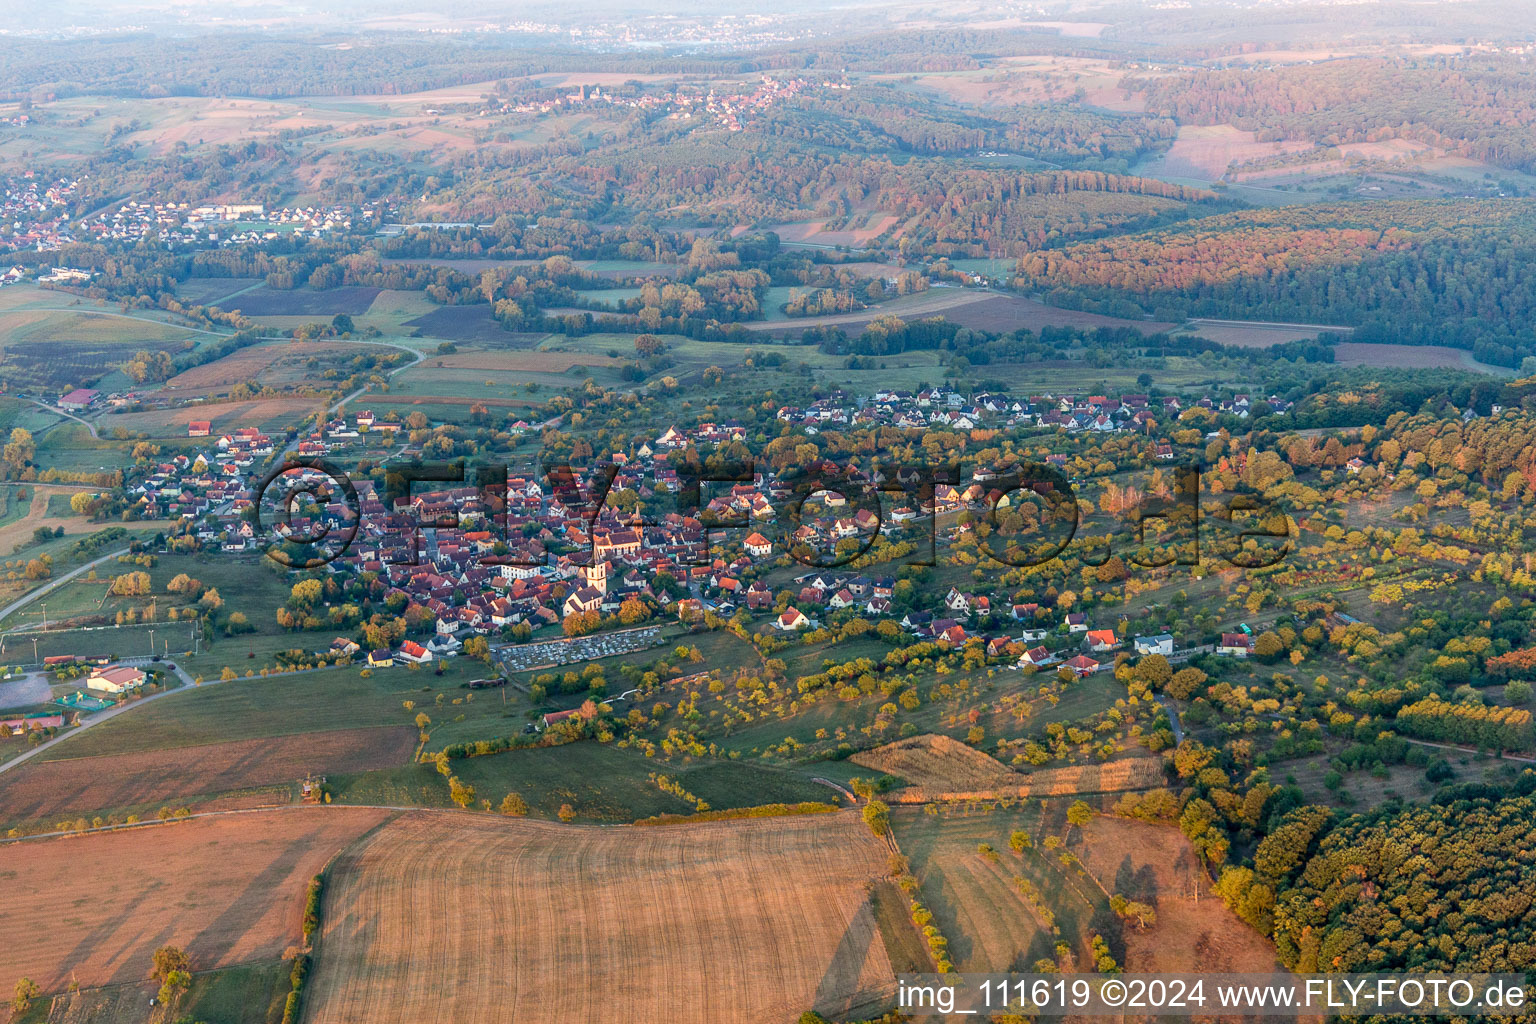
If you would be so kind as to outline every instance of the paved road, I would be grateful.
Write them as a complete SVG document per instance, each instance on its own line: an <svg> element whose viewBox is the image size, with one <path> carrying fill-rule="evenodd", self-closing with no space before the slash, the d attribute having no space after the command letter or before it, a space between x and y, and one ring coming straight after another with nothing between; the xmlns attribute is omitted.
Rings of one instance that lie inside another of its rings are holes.
<svg viewBox="0 0 1536 1024"><path fill-rule="evenodd" d="M388 342L350 339L343 339L344 343L387 347L413 355L412 361L388 372L386 378L391 378L395 375L413 367L426 358L427 353L409 347ZM328 420L347 404L369 391L372 385L366 384L353 392L339 399L328 407L321 418L322 422ZM297 449L303 435L296 435L279 454L273 465L280 465L282 460Z"/></svg>
<svg viewBox="0 0 1536 1024"><path fill-rule="evenodd" d="M87 427L91 437L99 440L96 426L91 422L55 406L33 398L32 404L51 413L56 414L77 422Z"/></svg>
<svg viewBox="0 0 1536 1024"><path fill-rule="evenodd" d="M197 685L190 675L178 665L161 661L158 666L173 670L183 684L182 686L119 704L109 709L83 716L79 725L48 740L11 760L0 765L0 775L57 744L66 741L91 727L159 700L224 683L245 680L243 675L230 680L208 679ZM276 677L318 671L320 669L311 668L268 673L264 676L252 678L269 679ZM151 664L151 659L142 657L122 659L114 664L141 666Z"/></svg>
<svg viewBox="0 0 1536 1024"><path fill-rule="evenodd" d="M1165 709L1168 713L1172 730L1174 734L1176 745L1181 744L1184 738L1179 711L1172 699L1164 695L1158 695L1157 700Z"/></svg>
<svg viewBox="0 0 1536 1024"><path fill-rule="evenodd" d="M103 555L90 562L84 564L66 574L51 581L21 597L0 609L0 622L24 607L38 600L77 577L106 562L115 560L118 556L129 553L129 548L125 547Z"/></svg>
<svg viewBox="0 0 1536 1024"><path fill-rule="evenodd" d="M1536 757L1520 755L1506 752L1499 755L1493 755L1486 751L1479 751L1478 749L1417 739L1408 737L1400 737L1409 742L1417 745L1447 750L1468 755L1477 756L1480 752L1486 756L1498 756L1505 760L1536 764Z"/></svg>

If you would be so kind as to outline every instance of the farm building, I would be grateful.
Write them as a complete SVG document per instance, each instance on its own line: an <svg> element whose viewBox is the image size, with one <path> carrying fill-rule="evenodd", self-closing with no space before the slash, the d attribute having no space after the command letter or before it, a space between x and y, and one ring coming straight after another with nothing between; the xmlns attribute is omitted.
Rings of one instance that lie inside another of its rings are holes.
<svg viewBox="0 0 1536 1024"><path fill-rule="evenodd" d="M87 688L107 693L117 694L136 689L144 684L146 676L142 670L128 666L99 669L91 674L87 680Z"/></svg>
<svg viewBox="0 0 1536 1024"><path fill-rule="evenodd" d="M77 388L59 399L59 408L69 411L83 411L89 408L99 397L100 393L95 390L83 388Z"/></svg>
<svg viewBox="0 0 1536 1024"><path fill-rule="evenodd" d="M210 435L211 431L211 421L205 420L196 420L188 422L188 437L205 437Z"/></svg>

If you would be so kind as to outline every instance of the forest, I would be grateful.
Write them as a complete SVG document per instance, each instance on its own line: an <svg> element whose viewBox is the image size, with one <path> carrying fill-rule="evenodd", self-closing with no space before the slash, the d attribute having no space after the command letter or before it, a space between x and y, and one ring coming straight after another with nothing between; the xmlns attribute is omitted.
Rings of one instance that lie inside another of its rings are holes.
<svg viewBox="0 0 1536 1024"><path fill-rule="evenodd" d="M1146 90L1148 110L1186 124L1228 124L1257 133L1260 139L1303 139L1327 146L1394 139L1412 140L1503 168L1536 172L1536 86L1519 57L1481 55L1473 57L1362 60L1260 70L1248 69L1157 77L1134 82Z"/></svg>
<svg viewBox="0 0 1536 1024"><path fill-rule="evenodd" d="M1536 351L1536 277L1531 256L1536 252L1536 202L1510 199L1497 201L1409 200L1347 205L1327 204L1248 210L1180 223L1167 228L1070 245L1025 255L1017 264L1021 283L1048 293L1054 303L1085 309L1122 309L1127 301L1161 319L1190 315L1288 320L1354 327L1354 340L1446 345L1472 350L1478 360L1515 368Z"/></svg>

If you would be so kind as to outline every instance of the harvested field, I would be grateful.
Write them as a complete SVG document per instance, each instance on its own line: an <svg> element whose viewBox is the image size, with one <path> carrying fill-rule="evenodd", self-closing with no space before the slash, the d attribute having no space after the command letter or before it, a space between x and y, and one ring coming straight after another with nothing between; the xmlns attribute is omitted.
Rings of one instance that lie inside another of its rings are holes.
<svg viewBox="0 0 1536 1024"><path fill-rule="evenodd" d="M878 317L891 313L908 320L939 317L967 327L992 331L1010 331L1022 328L1036 330L1043 326L1110 327L1128 327L1150 334L1172 330L1176 325L1162 322L1130 320L1082 311L1053 307L1027 297L973 289L934 289L860 311L826 316L749 322L740 325L751 331L795 333L812 326L835 325L854 333Z"/></svg>
<svg viewBox="0 0 1536 1024"><path fill-rule="evenodd" d="M1326 332L1339 333L1347 336L1354 329L1347 327L1331 327L1324 325L1261 323L1246 324L1228 321L1207 321L1197 320L1192 322L1191 333L1223 345L1250 348L1265 348L1294 341L1311 340Z"/></svg>
<svg viewBox="0 0 1536 1024"><path fill-rule="evenodd" d="M1137 172L1209 180L1219 179L1233 162L1245 162L1279 154L1312 149L1312 143L1300 140L1264 142L1258 141L1254 132L1241 130L1229 125L1194 126L1185 125L1180 128L1175 141L1165 154L1141 168Z"/></svg>
<svg viewBox="0 0 1536 1024"><path fill-rule="evenodd" d="M244 789L294 783L309 773L351 773L397 766L408 761L416 743L416 730L404 726L339 730L267 739L257 739L121 755L31 762L0 776L0 820L18 821L158 805Z"/></svg>
<svg viewBox="0 0 1536 1024"><path fill-rule="evenodd" d="M1197 969L1203 973L1266 973L1280 968L1273 945L1239 919L1210 889L1209 879L1184 836L1176 827L1100 815L1082 829L1082 842L1072 847L1088 869L1108 891L1155 906L1158 922L1144 931L1129 926L1122 933L1126 951L1123 967L1132 972L1173 972Z"/></svg>
<svg viewBox="0 0 1536 1024"><path fill-rule="evenodd" d="M488 304L444 306L424 315L405 322L402 326L415 329L418 335L456 341L471 341L511 348L533 347L544 335L506 331L492 315Z"/></svg>
<svg viewBox="0 0 1536 1024"><path fill-rule="evenodd" d="M854 763L900 778L917 787L937 791L989 789L998 786L1017 786L1022 781L1018 774L986 754L948 736L929 734L904 739L849 757Z"/></svg>
<svg viewBox="0 0 1536 1024"><path fill-rule="evenodd" d="M884 869L886 852L853 813L653 827L591 828L438 812L411 812L341 856L330 875L318 961L305 999L311 1024L502 1020L564 1022L743 1024L795 1021L808 1007L838 1018L876 1013L893 992L893 976L865 889Z"/></svg>
<svg viewBox="0 0 1536 1024"><path fill-rule="evenodd" d="M943 314L946 319L973 329L1005 332L1023 328L1036 331L1045 326L1134 328L1148 335L1170 331L1178 325L1164 322L1131 320L1088 312L1054 307L1022 296L994 294L979 301L970 303Z"/></svg>
<svg viewBox="0 0 1536 1024"><path fill-rule="evenodd" d="M751 331L799 331L812 326L838 325L851 330L886 314L895 314L905 319L916 319L943 314L956 307L978 302L993 294L956 288L930 289L920 294L907 296L860 311L822 316L794 318L789 320L744 322L741 326Z"/></svg>
<svg viewBox="0 0 1536 1024"><path fill-rule="evenodd" d="M264 284L264 278L194 277L190 277L176 285L177 296L185 303L204 305L215 304L220 300L239 292Z"/></svg>
<svg viewBox="0 0 1536 1024"><path fill-rule="evenodd" d="M307 881L340 849L389 817L389 812L364 808L294 807L77 836L21 841L3 847L7 897L0 905L0 977L31 977L46 991L60 991L72 980L84 987L141 981L149 972L153 950L169 943L186 949L198 970L278 957L285 948L298 942Z"/></svg>
<svg viewBox="0 0 1536 1024"><path fill-rule="evenodd" d="M320 290L303 287L285 291L263 286L231 298L225 308L239 311L247 316L310 316L327 318L343 313L355 316L366 313L381 289L361 286L349 286Z"/></svg>
<svg viewBox="0 0 1536 1024"><path fill-rule="evenodd" d="M1047 797L1119 792L1157 787L1165 783L1160 759L1152 757L1130 757L1102 764L1039 769L1027 774L1015 773L993 785L964 788L937 785L928 787L917 786L892 792L888 798L892 803L918 803L938 800L993 799L1000 797Z"/></svg>
<svg viewBox="0 0 1536 1024"><path fill-rule="evenodd" d="M790 244L800 243L827 246L845 245L850 246L862 245L881 235L900 222L900 218L880 211L863 210L855 213L849 226L840 230L825 230L826 221L811 221L780 224L769 229L776 232L783 243Z"/></svg>
<svg viewBox="0 0 1536 1024"><path fill-rule="evenodd" d="M1069 869L1050 853L1035 849L1014 853L1007 844L1012 831L1025 831L1039 844L1046 829L1038 803L1030 806L977 814L918 814L915 809L899 810L893 817L899 843L921 885L920 894L950 944L949 950L958 970L980 972L1028 971L1039 958L1053 956L1057 938L1069 942L1077 952L1087 948L1087 932L1099 916L1108 916L1107 901L1090 880ZM1015 879L1024 879L1040 894L1038 903L1025 897ZM993 859L979 855L978 847L983 841L999 852Z"/></svg>
<svg viewBox="0 0 1536 1024"><path fill-rule="evenodd" d="M1474 359L1470 351L1442 346L1416 346L1385 343L1344 342L1335 346L1335 359L1340 366L1357 366L1361 365L1415 368L1455 368L1511 376L1515 372L1507 368L1482 363Z"/></svg>

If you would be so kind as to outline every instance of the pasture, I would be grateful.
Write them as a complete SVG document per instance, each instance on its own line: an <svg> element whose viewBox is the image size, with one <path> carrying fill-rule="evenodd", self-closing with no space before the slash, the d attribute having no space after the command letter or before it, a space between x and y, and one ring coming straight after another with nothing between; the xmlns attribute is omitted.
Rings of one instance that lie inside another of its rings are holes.
<svg viewBox="0 0 1536 1024"><path fill-rule="evenodd" d="M339 850L388 818L390 812L358 808L297 807L257 812L239 813L85 835L17 841L3 847L8 898L0 905L0 977L30 977L46 991L56 993L72 982L88 987L141 981L149 972L153 951L166 943L184 948L199 970L277 958L285 948L298 943L307 881Z"/></svg>
<svg viewBox="0 0 1536 1024"><path fill-rule="evenodd" d="M807 1008L840 1018L881 1010L893 991L891 968L865 890L884 868L885 852L854 813L622 829L579 827L437 812L407 813L343 854L332 868L305 1018L315 1024L480 1020L498 1016L533 1024L602 1019L616 1024L754 1022L793 1022ZM424 921L433 924L433 957L419 957Z"/></svg>
<svg viewBox="0 0 1536 1024"><path fill-rule="evenodd" d="M562 807L569 807L576 821L622 825L656 815L693 813L694 805L664 790L648 777L653 773L664 775L715 810L772 803L838 802L836 791L811 781L811 775L821 774L820 766L780 767L749 761L703 759L690 763L675 763L645 757L641 752L588 740L554 747L528 748L452 762L453 774L476 789L476 801L489 800L494 808L510 792L526 800L532 817L555 821ZM445 778L430 764L404 764L396 768L331 778L329 787L341 803L450 807L449 789Z"/></svg>
<svg viewBox="0 0 1536 1024"><path fill-rule="evenodd" d="M506 706L500 697L463 690L462 683L486 674L485 665L460 659L448 664L443 674L400 667L375 670L366 679L355 666L264 677L257 675L225 683L188 688L148 706L95 726L42 755L51 760L173 749L249 739L294 736L372 727L410 725L420 711L432 717L433 748L459 741L504 735L522 729L528 704L509 693ZM240 657L219 656L233 668L242 669ZM189 666L189 659L177 657L178 664ZM402 706L412 700L412 710Z"/></svg>

